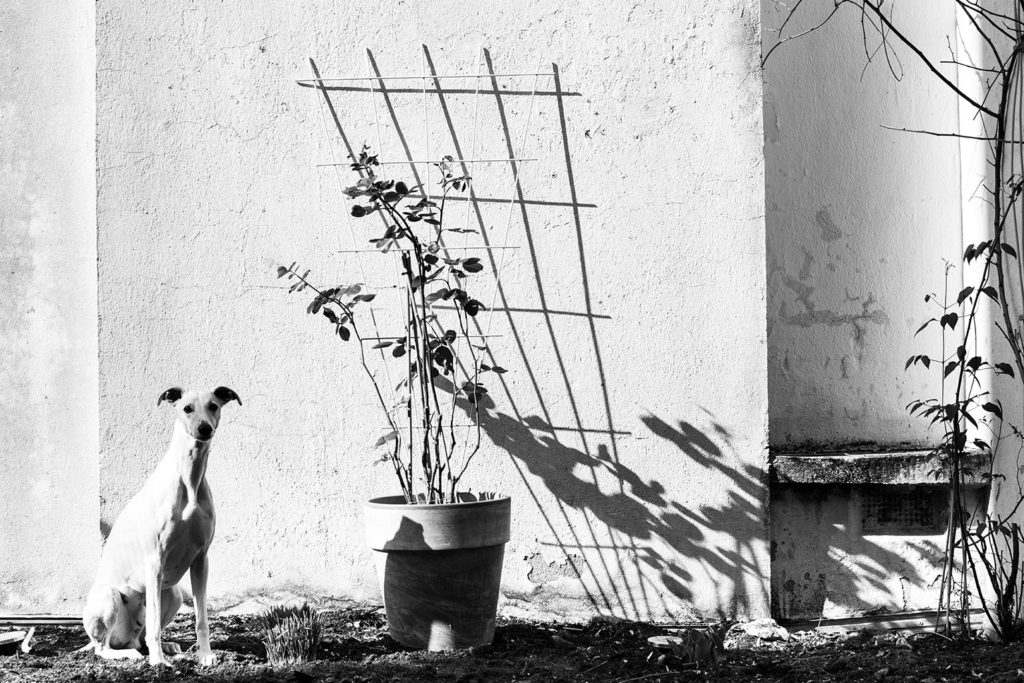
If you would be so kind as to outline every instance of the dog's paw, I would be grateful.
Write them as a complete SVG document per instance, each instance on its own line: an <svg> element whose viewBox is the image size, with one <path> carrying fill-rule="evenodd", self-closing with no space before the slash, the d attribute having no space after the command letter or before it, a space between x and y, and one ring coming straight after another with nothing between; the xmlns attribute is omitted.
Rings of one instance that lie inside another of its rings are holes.
<svg viewBox="0 0 1024 683"><path fill-rule="evenodd" d="M136 649L119 649L96 647L95 652L96 656L104 659L113 660L125 659L134 660L139 660L144 659L144 655Z"/></svg>
<svg viewBox="0 0 1024 683"><path fill-rule="evenodd" d="M170 667L171 663L164 654L163 652L155 652L151 651L149 657L149 665L155 667Z"/></svg>
<svg viewBox="0 0 1024 683"><path fill-rule="evenodd" d="M199 663L204 666L213 666L217 664L217 655L211 651L212 652L199 653L198 658Z"/></svg>

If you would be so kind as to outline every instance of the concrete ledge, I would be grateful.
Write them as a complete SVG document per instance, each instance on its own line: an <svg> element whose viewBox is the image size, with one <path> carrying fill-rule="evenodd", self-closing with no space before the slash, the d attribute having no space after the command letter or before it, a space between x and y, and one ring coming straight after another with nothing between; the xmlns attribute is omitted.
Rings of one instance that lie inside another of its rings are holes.
<svg viewBox="0 0 1024 683"><path fill-rule="evenodd" d="M773 456L770 465L771 483L776 484L810 484L827 485L844 484L941 485L949 479L949 457L929 451L903 451L883 453L836 453L780 455ZM989 484L984 475L990 471L990 455L982 452L969 453L964 467L971 472L966 478L968 485L983 486Z"/></svg>
<svg viewBox="0 0 1024 683"><path fill-rule="evenodd" d="M843 618L788 620L780 619L779 623L792 632L815 630L821 633L847 633L857 631L898 631L918 633L931 632L941 620L935 609L909 612L896 612L873 615L866 615ZM985 626L984 611L978 608L970 611L970 622L972 629L980 629ZM959 628L953 627L958 632Z"/></svg>

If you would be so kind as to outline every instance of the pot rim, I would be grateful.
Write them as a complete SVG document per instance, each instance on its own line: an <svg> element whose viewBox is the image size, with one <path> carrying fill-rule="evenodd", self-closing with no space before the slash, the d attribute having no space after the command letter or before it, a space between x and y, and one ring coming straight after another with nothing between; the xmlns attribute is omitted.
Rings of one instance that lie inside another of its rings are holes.
<svg viewBox="0 0 1024 683"><path fill-rule="evenodd" d="M462 501L454 503L407 503L403 495L392 495L373 498L365 502L364 507L378 509L391 509L404 507L435 510L452 509L464 509L479 506L498 504L511 501L511 495L501 495L491 498L482 500Z"/></svg>

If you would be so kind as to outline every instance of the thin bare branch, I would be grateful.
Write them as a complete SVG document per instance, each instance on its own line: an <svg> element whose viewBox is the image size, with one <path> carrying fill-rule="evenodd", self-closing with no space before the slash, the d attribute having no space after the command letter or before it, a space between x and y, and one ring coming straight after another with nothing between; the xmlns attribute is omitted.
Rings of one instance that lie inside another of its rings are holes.
<svg viewBox="0 0 1024 683"><path fill-rule="evenodd" d="M823 27L837 12L840 6L838 3L825 19L817 25L811 28L794 35L781 38L778 43L771 48L761 60L762 69L768 59L775 50L783 44L811 33ZM787 22L800 3L798 3L791 12L785 21Z"/></svg>
<svg viewBox="0 0 1024 683"><path fill-rule="evenodd" d="M881 127L891 131L912 133L928 135L938 137L949 137L982 141L997 142L998 140L992 137L976 136L958 133L940 132L916 129L898 128L882 125ZM1024 144L1024 140L1001 140L1006 144Z"/></svg>

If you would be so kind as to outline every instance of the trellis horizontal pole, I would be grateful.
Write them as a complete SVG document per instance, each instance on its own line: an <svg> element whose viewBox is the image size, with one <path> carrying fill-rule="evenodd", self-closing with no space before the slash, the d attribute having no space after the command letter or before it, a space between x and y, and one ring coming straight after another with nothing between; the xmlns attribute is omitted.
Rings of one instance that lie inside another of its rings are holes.
<svg viewBox="0 0 1024 683"><path fill-rule="evenodd" d="M466 424L447 425L443 425L443 428L447 428L451 427L458 428L473 428L477 427L477 423L464 423ZM403 430L409 428L422 431L427 428L421 425L412 425L410 426L402 427ZM380 427L381 431L387 430L394 431L390 426ZM76 618L76 623L81 623L81 617ZM429 429L437 429L433 426L430 426Z"/></svg>
<svg viewBox="0 0 1024 683"><path fill-rule="evenodd" d="M409 160L381 161L377 163L381 165L425 164L438 164L444 161L451 163L503 163L533 161L538 160L537 158L505 158L503 159L462 159L440 160ZM342 162L340 163L326 163L316 164L316 167L327 167L350 166L354 162Z"/></svg>
<svg viewBox="0 0 1024 683"><path fill-rule="evenodd" d="M555 316L562 316L583 317L604 320L611 320L612 316L609 315L583 312L555 310L538 308L512 308L497 306L488 310L489 312L528 313L541 314ZM435 304L432 308L435 310L456 310L454 306L440 306Z"/></svg>
<svg viewBox="0 0 1024 683"><path fill-rule="evenodd" d="M400 289L405 288L398 285L371 285L363 283L357 283L361 286L367 289L379 290L380 289ZM251 285L250 288L265 289L270 289L279 290L284 288L281 284L276 284L260 285ZM308 287L304 289L312 290Z"/></svg>
<svg viewBox="0 0 1024 683"><path fill-rule="evenodd" d="M385 336L381 337L364 337L360 338L364 341L373 340L394 340L402 338L398 336ZM504 335L490 335L492 334L481 335L469 334L471 335L464 335L471 338L498 338Z"/></svg>
<svg viewBox="0 0 1024 683"><path fill-rule="evenodd" d="M527 423L526 428L531 431L554 431L569 432L603 434L615 436L631 436L633 432L596 428L567 427L547 426L532 426Z"/></svg>
<svg viewBox="0 0 1024 683"><path fill-rule="evenodd" d="M441 251L462 250L496 250L509 249L516 250L521 248L517 246L446 246L441 247ZM404 247L403 249L390 249L386 252L379 249L361 249L341 250L334 252L338 254L347 253L377 253L384 254L396 252L411 252L415 250Z"/></svg>
<svg viewBox="0 0 1024 683"><path fill-rule="evenodd" d="M372 76L329 78L310 78L294 79L297 84L314 83L341 82L376 81L387 80L441 80L475 78L536 77L542 76L553 77L554 72L537 72L533 73L490 73L468 74L411 75L399 76Z"/></svg>
<svg viewBox="0 0 1024 683"><path fill-rule="evenodd" d="M508 97L517 96L558 97L581 97L583 93L566 91L534 90L484 89L476 90L472 88L462 88L432 88L427 92L432 95L477 95ZM299 83L300 87L311 88L331 92L380 93L385 93L389 95L406 94L422 95L422 88L400 87L376 88L365 86L341 85L318 85L311 83Z"/></svg>
<svg viewBox="0 0 1024 683"><path fill-rule="evenodd" d="M597 208L597 204L574 202L563 202L551 200L538 200L514 198L506 198L471 196L449 195L446 200L449 202L459 202L470 201L476 203L503 204L517 204L527 206L537 206L579 208ZM417 197L424 198L423 194L414 194L409 197Z"/></svg>

